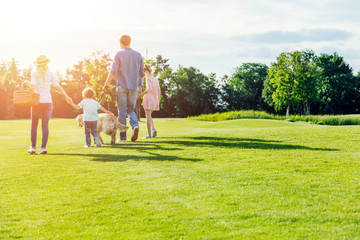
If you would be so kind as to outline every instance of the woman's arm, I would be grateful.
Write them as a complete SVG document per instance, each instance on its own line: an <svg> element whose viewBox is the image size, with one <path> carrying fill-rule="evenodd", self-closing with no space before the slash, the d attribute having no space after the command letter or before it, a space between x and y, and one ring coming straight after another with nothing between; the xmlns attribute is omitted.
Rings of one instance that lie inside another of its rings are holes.
<svg viewBox="0 0 360 240"><path fill-rule="evenodd" d="M69 99L72 103L72 100L67 94L63 88L59 85L60 86L56 86L56 88L66 99L69 104Z"/></svg>
<svg viewBox="0 0 360 240"><path fill-rule="evenodd" d="M80 106L77 105L72 102L72 100L67 102L69 103L69 104L77 110L80 110L81 109Z"/></svg>
<svg viewBox="0 0 360 240"><path fill-rule="evenodd" d="M63 88L59 85L60 86L56 86L56 88L66 99L67 103L74 107L74 108L78 110L81 109L78 105L74 104L72 100L67 94Z"/></svg>

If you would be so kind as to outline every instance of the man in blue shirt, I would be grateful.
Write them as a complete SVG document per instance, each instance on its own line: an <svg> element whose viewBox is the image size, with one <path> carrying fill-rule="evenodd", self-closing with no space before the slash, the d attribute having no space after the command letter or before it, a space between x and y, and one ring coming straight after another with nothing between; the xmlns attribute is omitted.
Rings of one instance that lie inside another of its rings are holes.
<svg viewBox="0 0 360 240"><path fill-rule="evenodd" d="M135 108L137 96L137 90L143 86L142 79L145 76L144 69L143 59L140 53L130 48L131 41L131 37L127 35L123 35L120 39L120 46L122 50L116 53L111 70L104 85L103 90L105 90L109 82L116 76L116 90L117 94L118 116L118 121L126 126L126 113L128 115L133 132L131 139L131 141L136 141L138 137L139 127L137 117L134 110ZM119 141L127 141L126 132L120 132L120 136Z"/></svg>

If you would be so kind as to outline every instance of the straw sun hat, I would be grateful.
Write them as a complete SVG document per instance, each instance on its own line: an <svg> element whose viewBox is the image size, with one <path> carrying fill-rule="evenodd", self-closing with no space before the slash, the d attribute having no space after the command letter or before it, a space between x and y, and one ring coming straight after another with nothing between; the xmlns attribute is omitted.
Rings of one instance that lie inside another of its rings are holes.
<svg viewBox="0 0 360 240"><path fill-rule="evenodd" d="M48 64L50 62L50 58L49 60L45 55L41 55L39 56L38 56L35 62L35 65L39 65L37 66Z"/></svg>

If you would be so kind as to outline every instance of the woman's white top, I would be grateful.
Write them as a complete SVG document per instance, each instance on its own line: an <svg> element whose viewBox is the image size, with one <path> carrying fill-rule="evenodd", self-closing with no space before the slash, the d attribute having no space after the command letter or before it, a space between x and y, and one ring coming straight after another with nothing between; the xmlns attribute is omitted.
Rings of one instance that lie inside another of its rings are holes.
<svg viewBox="0 0 360 240"><path fill-rule="evenodd" d="M37 73L35 72L32 73L31 78L31 83L35 88L35 92L39 93L40 94L40 98L39 102L42 103L52 103L52 99L50 91L50 86L52 83L55 87L59 86L59 84L56 79L52 72L47 71L45 74L45 82L44 79L42 77L38 79L37 77Z"/></svg>

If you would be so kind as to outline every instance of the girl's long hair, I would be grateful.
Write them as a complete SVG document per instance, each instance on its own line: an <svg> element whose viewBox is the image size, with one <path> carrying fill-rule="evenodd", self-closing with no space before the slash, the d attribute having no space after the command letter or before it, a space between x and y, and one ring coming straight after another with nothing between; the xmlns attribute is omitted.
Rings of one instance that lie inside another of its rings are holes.
<svg viewBox="0 0 360 240"><path fill-rule="evenodd" d="M38 82L40 82L40 78L42 78L42 84L45 84L47 80L46 81L45 74L48 70L49 71L48 65L46 64L42 64L44 65L36 65L36 77Z"/></svg>

